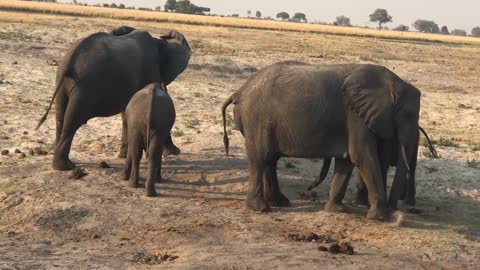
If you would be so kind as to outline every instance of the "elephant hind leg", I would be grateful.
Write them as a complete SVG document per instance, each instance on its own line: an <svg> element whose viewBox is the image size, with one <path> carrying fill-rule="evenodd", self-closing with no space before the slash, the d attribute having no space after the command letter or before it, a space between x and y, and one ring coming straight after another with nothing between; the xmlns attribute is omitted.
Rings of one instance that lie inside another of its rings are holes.
<svg viewBox="0 0 480 270"><path fill-rule="evenodd" d="M59 90L59 92L55 100L55 106L56 128L56 132L55 141L53 147L55 148L57 145L60 139L62 132L64 122L65 114L69 100L68 97L63 91Z"/></svg>
<svg viewBox="0 0 480 270"><path fill-rule="evenodd" d="M118 158L126 158L128 146L128 135L127 122L125 116L125 111L121 112L122 125L121 144L118 156Z"/></svg>
<svg viewBox="0 0 480 270"><path fill-rule="evenodd" d="M152 138L149 144L149 149L145 150L149 152L148 159L148 177L145 183L146 196L150 197L154 197L158 194L155 189L155 183L158 178L159 182L161 179L161 173L162 157L164 149L164 143L166 139L161 137L157 132Z"/></svg>
<svg viewBox="0 0 480 270"><path fill-rule="evenodd" d="M69 155L71 147L72 142L75 134L77 130L91 118L91 115L85 113L85 109L89 107L88 101L83 98L77 93L76 95L72 95L69 100L65 111L63 124L61 134L55 149L54 156L52 163L52 166L55 170L66 171L73 169L75 166L73 162L69 159Z"/></svg>
<svg viewBox="0 0 480 270"><path fill-rule="evenodd" d="M270 205L278 207L286 207L290 206L290 202L288 198L280 191L277 174L277 165L279 158L275 158L272 162L267 163L264 173L264 198Z"/></svg>
<svg viewBox="0 0 480 270"><path fill-rule="evenodd" d="M128 186L134 188L138 187L138 186L140 163L143 153L143 149L139 143L135 141L135 142L130 141L127 154L128 158L127 159L131 161L131 168Z"/></svg>
<svg viewBox="0 0 480 270"><path fill-rule="evenodd" d="M325 207L325 211L330 212L346 212L342 202L354 167L352 163L349 160L336 158L335 161L334 172L334 176L330 188L329 200Z"/></svg>
<svg viewBox="0 0 480 270"><path fill-rule="evenodd" d="M266 165L265 158L266 154L262 150L261 144L252 145L252 143L247 140L246 147L248 159L249 167L249 175L248 188L246 202L246 206L251 209L257 211L266 212L270 211L270 205L265 201L264 194L264 173L266 169Z"/></svg>

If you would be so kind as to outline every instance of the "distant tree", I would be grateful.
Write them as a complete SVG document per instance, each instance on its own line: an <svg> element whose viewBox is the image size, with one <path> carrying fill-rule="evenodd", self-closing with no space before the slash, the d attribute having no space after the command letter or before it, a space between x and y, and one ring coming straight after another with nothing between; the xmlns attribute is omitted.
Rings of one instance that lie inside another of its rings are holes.
<svg viewBox="0 0 480 270"><path fill-rule="evenodd" d="M239 17L239 14L233 14L230 16L235 17Z"/></svg>
<svg viewBox="0 0 480 270"><path fill-rule="evenodd" d="M177 5L177 4L176 0L167 0L164 6L164 10L167 11L172 11L172 12L176 9Z"/></svg>
<svg viewBox="0 0 480 270"><path fill-rule="evenodd" d="M161 11L161 6L157 6L156 8L155 6L155 11Z"/></svg>
<svg viewBox="0 0 480 270"><path fill-rule="evenodd" d="M409 27L404 25L400 25L396 27L392 30L397 31L409 31Z"/></svg>
<svg viewBox="0 0 480 270"><path fill-rule="evenodd" d="M465 30L461 29L456 29L452 30L450 34L456 36L467 36L467 32Z"/></svg>
<svg viewBox="0 0 480 270"><path fill-rule="evenodd" d="M255 14L257 18L261 18L262 14L260 11L256 11L256 14Z"/></svg>
<svg viewBox="0 0 480 270"><path fill-rule="evenodd" d="M294 21L301 22L299 21L307 22L307 19L305 14L303 13L298 12L297 14L296 12L292 18L293 22Z"/></svg>
<svg viewBox="0 0 480 270"><path fill-rule="evenodd" d="M450 34L449 30L447 26L442 26L441 29L441 33L445 35L449 35Z"/></svg>
<svg viewBox="0 0 480 270"><path fill-rule="evenodd" d="M142 7L138 7L138 10L147 11L152 11L152 9L150 8Z"/></svg>
<svg viewBox="0 0 480 270"><path fill-rule="evenodd" d="M114 3L113 3L109 6L112 8L117 8L118 6Z"/></svg>
<svg viewBox="0 0 480 270"><path fill-rule="evenodd" d="M351 25L350 18L347 17L342 15L337 17L336 18L336 22L335 20L334 25L339 26L346 26L350 27Z"/></svg>
<svg viewBox="0 0 480 270"><path fill-rule="evenodd" d="M471 35L474 37L480 37L480 27L476 27L471 30Z"/></svg>
<svg viewBox="0 0 480 270"><path fill-rule="evenodd" d="M176 2L175 12L189 14L204 14L204 12L210 12L210 8L204 7L200 7L195 5L188 0L183 0Z"/></svg>
<svg viewBox="0 0 480 270"><path fill-rule="evenodd" d="M120 4L119 3L118 8L123 9L125 8L125 5L124 4Z"/></svg>
<svg viewBox="0 0 480 270"><path fill-rule="evenodd" d="M425 33L439 33L440 30L438 25L433 21L419 19L414 22L413 27L419 31Z"/></svg>
<svg viewBox="0 0 480 270"><path fill-rule="evenodd" d="M373 22L378 22L380 31L382 29L382 25L389 22L392 22L392 16L389 15L386 9L376 9L373 13L369 15L370 17L370 21Z"/></svg>
<svg viewBox="0 0 480 270"><path fill-rule="evenodd" d="M247 10L247 14L249 18L250 17L252 12L251 10Z"/></svg>
<svg viewBox="0 0 480 270"><path fill-rule="evenodd" d="M284 20L288 20L290 17L291 16L287 13L285 12L281 12L277 14L276 17L277 18Z"/></svg>
<svg viewBox="0 0 480 270"><path fill-rule="evenodd" d="M103 6L104 7L110 7L109 4L104 3Z"/></svg>

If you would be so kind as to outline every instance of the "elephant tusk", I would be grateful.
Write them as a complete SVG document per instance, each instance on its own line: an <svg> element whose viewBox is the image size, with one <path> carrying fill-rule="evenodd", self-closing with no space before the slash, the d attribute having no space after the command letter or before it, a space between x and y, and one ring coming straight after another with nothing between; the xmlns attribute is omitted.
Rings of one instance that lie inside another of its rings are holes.
<svg viewBox="0 0 480 270"><path fill-rule="evenodd" d="M408 172L410 172L410 168L408 164L407 158L405 150L405 148L402 144L401 149L402 157Z"/></svg>

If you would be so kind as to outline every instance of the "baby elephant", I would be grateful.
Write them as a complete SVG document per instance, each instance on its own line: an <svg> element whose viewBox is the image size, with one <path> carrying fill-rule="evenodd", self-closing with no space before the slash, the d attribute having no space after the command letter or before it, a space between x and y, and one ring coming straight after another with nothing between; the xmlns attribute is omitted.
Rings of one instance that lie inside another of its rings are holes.
<svg viewBox="0 0 480 270"><path fill-rule="evenodd" d="M136 93L131 99L126 108L125 115L127 126L128 147L125 165L123 175L123 180L129 180L129 187L138 187L139 167L140 162L144 149L148 160L148 177L145 184L146 191L146 195L150 197L156 196L155 183L156 178L161 179L161 168L162 156L165 144L168 138L172 127L175 121L175 110L173 102L168 94L164 85L154 83L148 85L143 89Z"/></svg>

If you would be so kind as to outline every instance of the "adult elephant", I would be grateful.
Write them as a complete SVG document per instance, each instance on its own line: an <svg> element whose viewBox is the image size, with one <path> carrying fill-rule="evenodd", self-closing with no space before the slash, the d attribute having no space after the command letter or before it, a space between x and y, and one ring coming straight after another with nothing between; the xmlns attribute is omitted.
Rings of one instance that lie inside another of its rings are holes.
<svg viewBox="0 0 480 270"><path fill-rule="evenodd" d="M414 153L420 106L420 91L397 76L385 67L374 65L360 65L356 64L315 66L297 62L281 62L267 67L258 72L249 80L223 104L222 113L224 120L224 143L228 154L228 138L225 125L225 110L232 102L236 105L234 109L234 121L245 138L249 167L249 183L246 202L248 208L260 211L269 211L269 204L284 206L289 204L288 199L282 194L278 185L276 170L279 157L319 158L336 157L334 182L339 182L349 174L354 166L358 168L367 186L370 205L367 217L373 219L384 219L386 215L386 198L383 180L389 158L377 150L383 140L396 140L401 148L403 165L398 167L397 173L406 175L409 171L405 156ZM328 206L334 203L331 197Z"/></svg>
<svg viewBox="0 0 480 270"><path fill-rule="evenodd" d="M415 205L416 201L416 193L415 174L417 163L418 140L416 146L417 150L413 151L411 156L407 157L410 174L405 175L395 174L393 184L390 190L390 194L388 198L388 208L393 210L397 208L397 204L398 200L404 200L405 204L410 205ZM385 153L389 160L389 166L397 166L398 162L401 158L402 153L396 140L389 140L381 143L378 151L381 153ZM336 207L327 209L331 211L344 211L342 203L349 180L345 178L342 182L335 182L339 186L331 187L331 195L334 198ZM368 205L368 191L364 180L359 173L357 176L357 192L355 200L355 204ZM331 162L331 158L326 158L322 165L321 172L318 179L308 187L309 192L311 190L323 182L327 175ZM427 140L429 149L431 153L434 157L439 157L425 130L419 126L419 131L421 131ZM385 176L384 181L384 188L387 185Z"/></svg>
<svg viewBox="0 0 480 270"><path fill-rule="evenodd" d="M119 157L125 157L127 148L126 125L124 111L131 97L145 86L151 83L161 83L167 85L186 69L191 55L191 51L187 41L180 32L171 31L157 39L145 31L139 31L127 26L123 26L114 30L110 33L95 33L74 43L62 60L57 71L56 88L51 102L46 112L39 122L37 129L45 121L54 100L56 109L56 133L54 157L52 163L52 167L57 170L71 170L75 166L69 158L69 154L73 138L78 128L92 118L97 117L108 117L122 112L122 141ZM178 154L180 150L174 145L170 137L167 144L167 151L173 154Z"/></svg>

